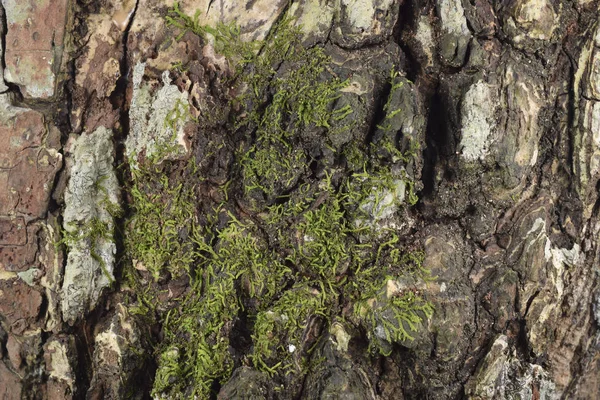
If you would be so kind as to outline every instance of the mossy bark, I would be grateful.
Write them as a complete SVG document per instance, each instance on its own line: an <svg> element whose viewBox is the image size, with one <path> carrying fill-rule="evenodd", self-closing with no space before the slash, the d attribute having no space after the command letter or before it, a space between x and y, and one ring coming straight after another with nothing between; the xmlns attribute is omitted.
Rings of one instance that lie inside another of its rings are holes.
<svg viewBox="0 0 600 400"><path fill-rule="evenodd" d="M2 0L0 85L0 264L0 394L6 398L43 398L398 399L599 398L597 342L600 338L598 185L600 174L600 5L597 0L517 0L510 2L443 0L257 0L237 2L136 0L86 2L63 0L53 9L44 2ZM96 268L84 282L74 270L73 256ZM102 223L95 228L85 210L101 212ZM81 142L106 154L81 154ZM107 249L101 263L93 250L100 245ZM94 142L94 132L102 132L104 143Z"/></svg>

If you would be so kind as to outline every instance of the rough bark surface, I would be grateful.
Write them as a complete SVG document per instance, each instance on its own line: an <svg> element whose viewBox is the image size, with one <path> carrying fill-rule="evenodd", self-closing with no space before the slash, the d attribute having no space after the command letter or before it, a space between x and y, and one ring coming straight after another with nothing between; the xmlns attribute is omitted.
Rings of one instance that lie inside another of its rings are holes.
<svg viewBox="0 0 600 400"><path fill-rule="evenodd" d="M247 1L201 0L1 0L0 15L0 398L9 399L217 398L222 399L518 399L600 399L600 200L600 3L596 0L251 0ZM293 114L307 88L287 103L284 140L261 137L280 92L296 90L285 80L321 55L329 60L308 87L335 80L327 117L304 121L301 113ZM361 303L350 283L360 275L353 259L360 256L367 266L418 253L431 277L420 280L392 265L380 291ZM259 57L240 70L240 54L266 54L283 21L299 27L303 52L277 59L267 80L260 76ZM240 32L223 43L169 22L174 6L207 27L239 26ZM328 240L341 239L316 257L318 240L307 221L321 210L332 216L340 209L344 222L322 228ZM432 315L422 303L413 326L391 315L391 299L413 296L434 307ZM141 247L148 236L131 234L155 217L165 225L157 237L170 243L163 253ZM301 203L310 198L304 210L282 222L266 223L273 206ZM348 183L368 192L353 206L341 194ZM296 317L281 311L286 298L306 301ZM404 326L412 338L386 335L388 323ZM337 256L332 276L311 263L320 256L324 265ZM334 251L368 246L361 229L375 233L371 250ZM252 254L237 253L233 243L247 238ZM253 162L261 156L277 167L261 171ZM375 169L389 171L384 185L373 178ZM181 347L186 341L207 348L207 354ZM246 261L258 269L226 270ZM227 45L264 43L247 49ZM264 337L285 345L270 348ZM297 333L285 327L298 319ZM212 317L218 327L205 334ZM199 240L197 225L209 232ZM259 332L260 320L272 328Z"/></svg>

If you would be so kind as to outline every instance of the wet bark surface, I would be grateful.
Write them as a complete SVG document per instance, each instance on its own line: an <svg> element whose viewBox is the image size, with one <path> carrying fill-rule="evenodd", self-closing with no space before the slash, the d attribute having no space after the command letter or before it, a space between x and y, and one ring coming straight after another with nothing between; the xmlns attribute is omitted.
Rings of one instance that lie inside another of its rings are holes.
<svg viewBox="0 0 600 400"><path fill-rule="evenodd" d="M515 0L511 1L410 0L192 1L124 0L1 1L0 86L0 398L203 398L502 399L599 398L599 384L598 187L600 176L600 18L598 1ZM185 27L198 10L197 30Z"/></svg>

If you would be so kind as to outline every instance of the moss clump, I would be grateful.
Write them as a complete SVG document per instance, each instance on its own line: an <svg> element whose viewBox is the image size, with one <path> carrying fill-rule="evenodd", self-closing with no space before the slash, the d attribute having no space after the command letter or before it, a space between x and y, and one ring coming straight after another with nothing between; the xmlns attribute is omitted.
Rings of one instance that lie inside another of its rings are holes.
<svg viewBox="0 0 600 400"><path fill-rule="evenodd" d="M178 307L169 312L163 325L164 337L158 372L154 387L155 394L175 394L188 391L190 396L208 397L213 381L227 379L233 366L233 360L229 351L231 330L243 306L242 302L244 298L256 299L259 303L270 303L290 270L261 241L251 225L242 223L230 213L222 211L229 220L225 228L217 232L214 238L216 245L211 247L204 239L197 242L200 259L194 276L192 289Z"/></svg>
<svg viewBox="0 0 600 400"><path fill-rule="evenodd" d="M348 107L334 109L335 102L340 96L339 90L346 86L348 82L342 81L327 71L331 59L321 47L306 48L301 44L302 34L300 29L291 25L291 21L286 19L276 27L265 43L261 51L248 66L250 72L240 76L236 84L249 87L247 91L235 100L243 104L246 110L246 117L238 121L238 126L246 126L255 131L256 138L253 144L241 152L243 176L247 193L257 189L269 197L285 192L295 184L299 176L303 171L308 159L301 145L303 138L307 131L317 129L326 130L331 128L331 124L352 112Z"/></svg>
<svg viewBox="0 0 600 400"><path fill-rule="evenodd" d="M234 23L226 24L219 22L214 27L200 24L200 17L201 13L198 9L193 17L187 15L180 9L179 2L176 1L171 9L169 9L166 19L168 24L180 29L180 33L177 38L178 41L189 31L206 39L210 36L214 44L215 52L224 56L240 69L247 63L252 61L258 48L258 43L243 41L240 38L241 31Z"/></svg>
<svg viewBox="0 0 600 400"><path fill-rule="evenodd" d="M309 282L302 282L294 285L291 289L287 290L265 311L260 311L256 316L254 327L252 352L250 356L256 368L274 374L280 371L296 372L296 368L293 362L293 358L302 351L302 337L310 316L321 316L326 318L328 314L327 308L329 301L324 288L317 289L311 286Z"/></svg>
<svg viewBox="0 0 600 400"><path fill-rule="evenodd" d="M140 165L137 170L133 170L132 183L130 189L132 217L127 221L126 245L128 253L136 269L149 271L156 281L167 271L175 278L189 271L190 266L196 258L193 239L197 233L196 216L193 187L184 186L182 182L163 174L163 170Z"/></svg>
<svg viewBox="0 0 600 400"><path fill-rule="evenodd" d="M402 253L396 246L399 240L397 235L391 233L388 240L379 245L374 263L355 273L354 279L350 283L351 289L350 294L354 299L354 316L367 330L369 340L369 349L387 356L391 354L391 343L403 343L414 339L414 334L419 330L421 323L431 317L434 310L432 304L424 299L421 292L417 289L421 282L431 279L428 271L423 268L423 262L424 254L420 251Z"/></svg>
<svg viewBox="0 0 600 400"><path fill-rule="evenodd" d="M302 348L302 343L298 341L305 331L310 316L320 316L326 322L334 321L342 313L340 299L350 299L356 311L347 317L366 329L371 339L370 344L372 351L387 354L390 343L412 339L410 332L417 330L420 323L431 316L432 306L414 291L406 294L388 298L383 295L389 281L409 276L415 283L429 277L422 265L423 257L421 252L404 250L396 233L392 230L380 232L369 226L356 226L344 208L355 206L363 194L335 189L329 175L315 191L305 188L305 201L293 198L284 204L270 207L264 215L267 228L276 233L274 242L279 244L281 253L291 248L286 260L291 266L295 283L293 289L283 292L282 297L265 310L258 313L253 336L254 344L252 357L256 368L272 373L282 371L301 372L294 365L303 365L302 359L310 357L310 349ZM300 355L295 354L290 349L297 349ZM377 335L383 329L383 339ZM342 183L341 188L353 187ZM295 299L290 302L288 296Z"/></svg>
<svg viewBox="0 0 600 400"><path fill-rule="evenodd" d="M245 185L244 189L247 194L256 191L267 194L273 194L278 192L282 192L294 186L297 182L306 165L306 159L303 151L294 150L288 143L272 142L268 140L259 140L256 144L252 145L248 150L241 150L241 160L242 174Z"/></svg>
<svg viewBox="0 0 600 400"><path fill-rule="evenodd" d="M220 281L203 285L197 280L191 291L179 306L168 313L163 325L164 338L162 342L158 368L153 389L153 395L165 395L169 397L177 397L183 395L190 398L208 398L214 380L222 381L230 376L233 366L233 361L229 351L229 342L228 331L231 327L233 319L240 309L232 277L225 275L213 278Z"/></svg>
<svg viewBox="0 0 600 400"><path fill-rule="evenodd" d="M385 356L389 356L392 352L391 343L401 343L410 340L414 340L412 335L419 329L422 322L433 314L433 306L414 292L410 292L381 300L363 301L356 304L355 309L356 316L360 318L369 329L368 333L370 338L370 349L375 349Z"/></svg>
<svg viewBox="0 0 600 400"><path fill-rule="evenodd" d="M310 158L306 151L307 136L326 148L328 136L352 110L348 107L334 108L340 90L346 84L327 70L330 62L322 47L305 48L301 43L301 32L286 19L272 31L258 53L254 45L238 45L239 30L224 26L209 28L199 25L199 15L185 17L177 5L169 14L169 24L203 36L212 35L221 53L240 52L228 58L243 65L230 84L248 88L232 101L243 110L230 125L236 135L243 134L232 171L233 183L220 188L226 194L210 208L196 204L193 182L199 179L194 163L180 169L167 162L135 170L131 191L133 217L129 220L127 239L131 259L155 278L189 276L189 287L173 306L160 315L162 338L157 347L158 367L152 395L173 398L209 398L216 383L227 381L236 366L250 363L279 381L289 374L303 375L310 362L313 343L305 339L312 323L327 324L341 318L366 330L373 351L387 354L389 343L409 340L420 323L431 316L432 306L411 285L388 296L389 282L411 277L415 283L426 277L418 249L408 247L394 231L386 230L372 222L391 218L396 211L417 201L404 165L413 155L398 150L391 142L388 155L368 155L369 149L350 145L346 150L349 172L325 168L324 177L309 177L305 166ZM138 303L147 304L148 294L138 296ZM249 210L242 206L248 203L254 206Z"/></svg>

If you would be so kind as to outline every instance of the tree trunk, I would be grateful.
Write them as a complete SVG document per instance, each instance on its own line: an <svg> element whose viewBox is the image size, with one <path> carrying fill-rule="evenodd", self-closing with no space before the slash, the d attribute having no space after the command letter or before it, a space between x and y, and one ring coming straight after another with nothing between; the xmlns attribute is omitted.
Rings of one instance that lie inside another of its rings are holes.
<svg viewBox="0 0 600 400"><path fill-rule="evenodd" d="M599 306L600 55L600 4L595 0L464 0L254 0L248 1L160 0L1 0L0 91L0 397L5 399L134 398L305 399L509 399L600 398Z"/></svg>

